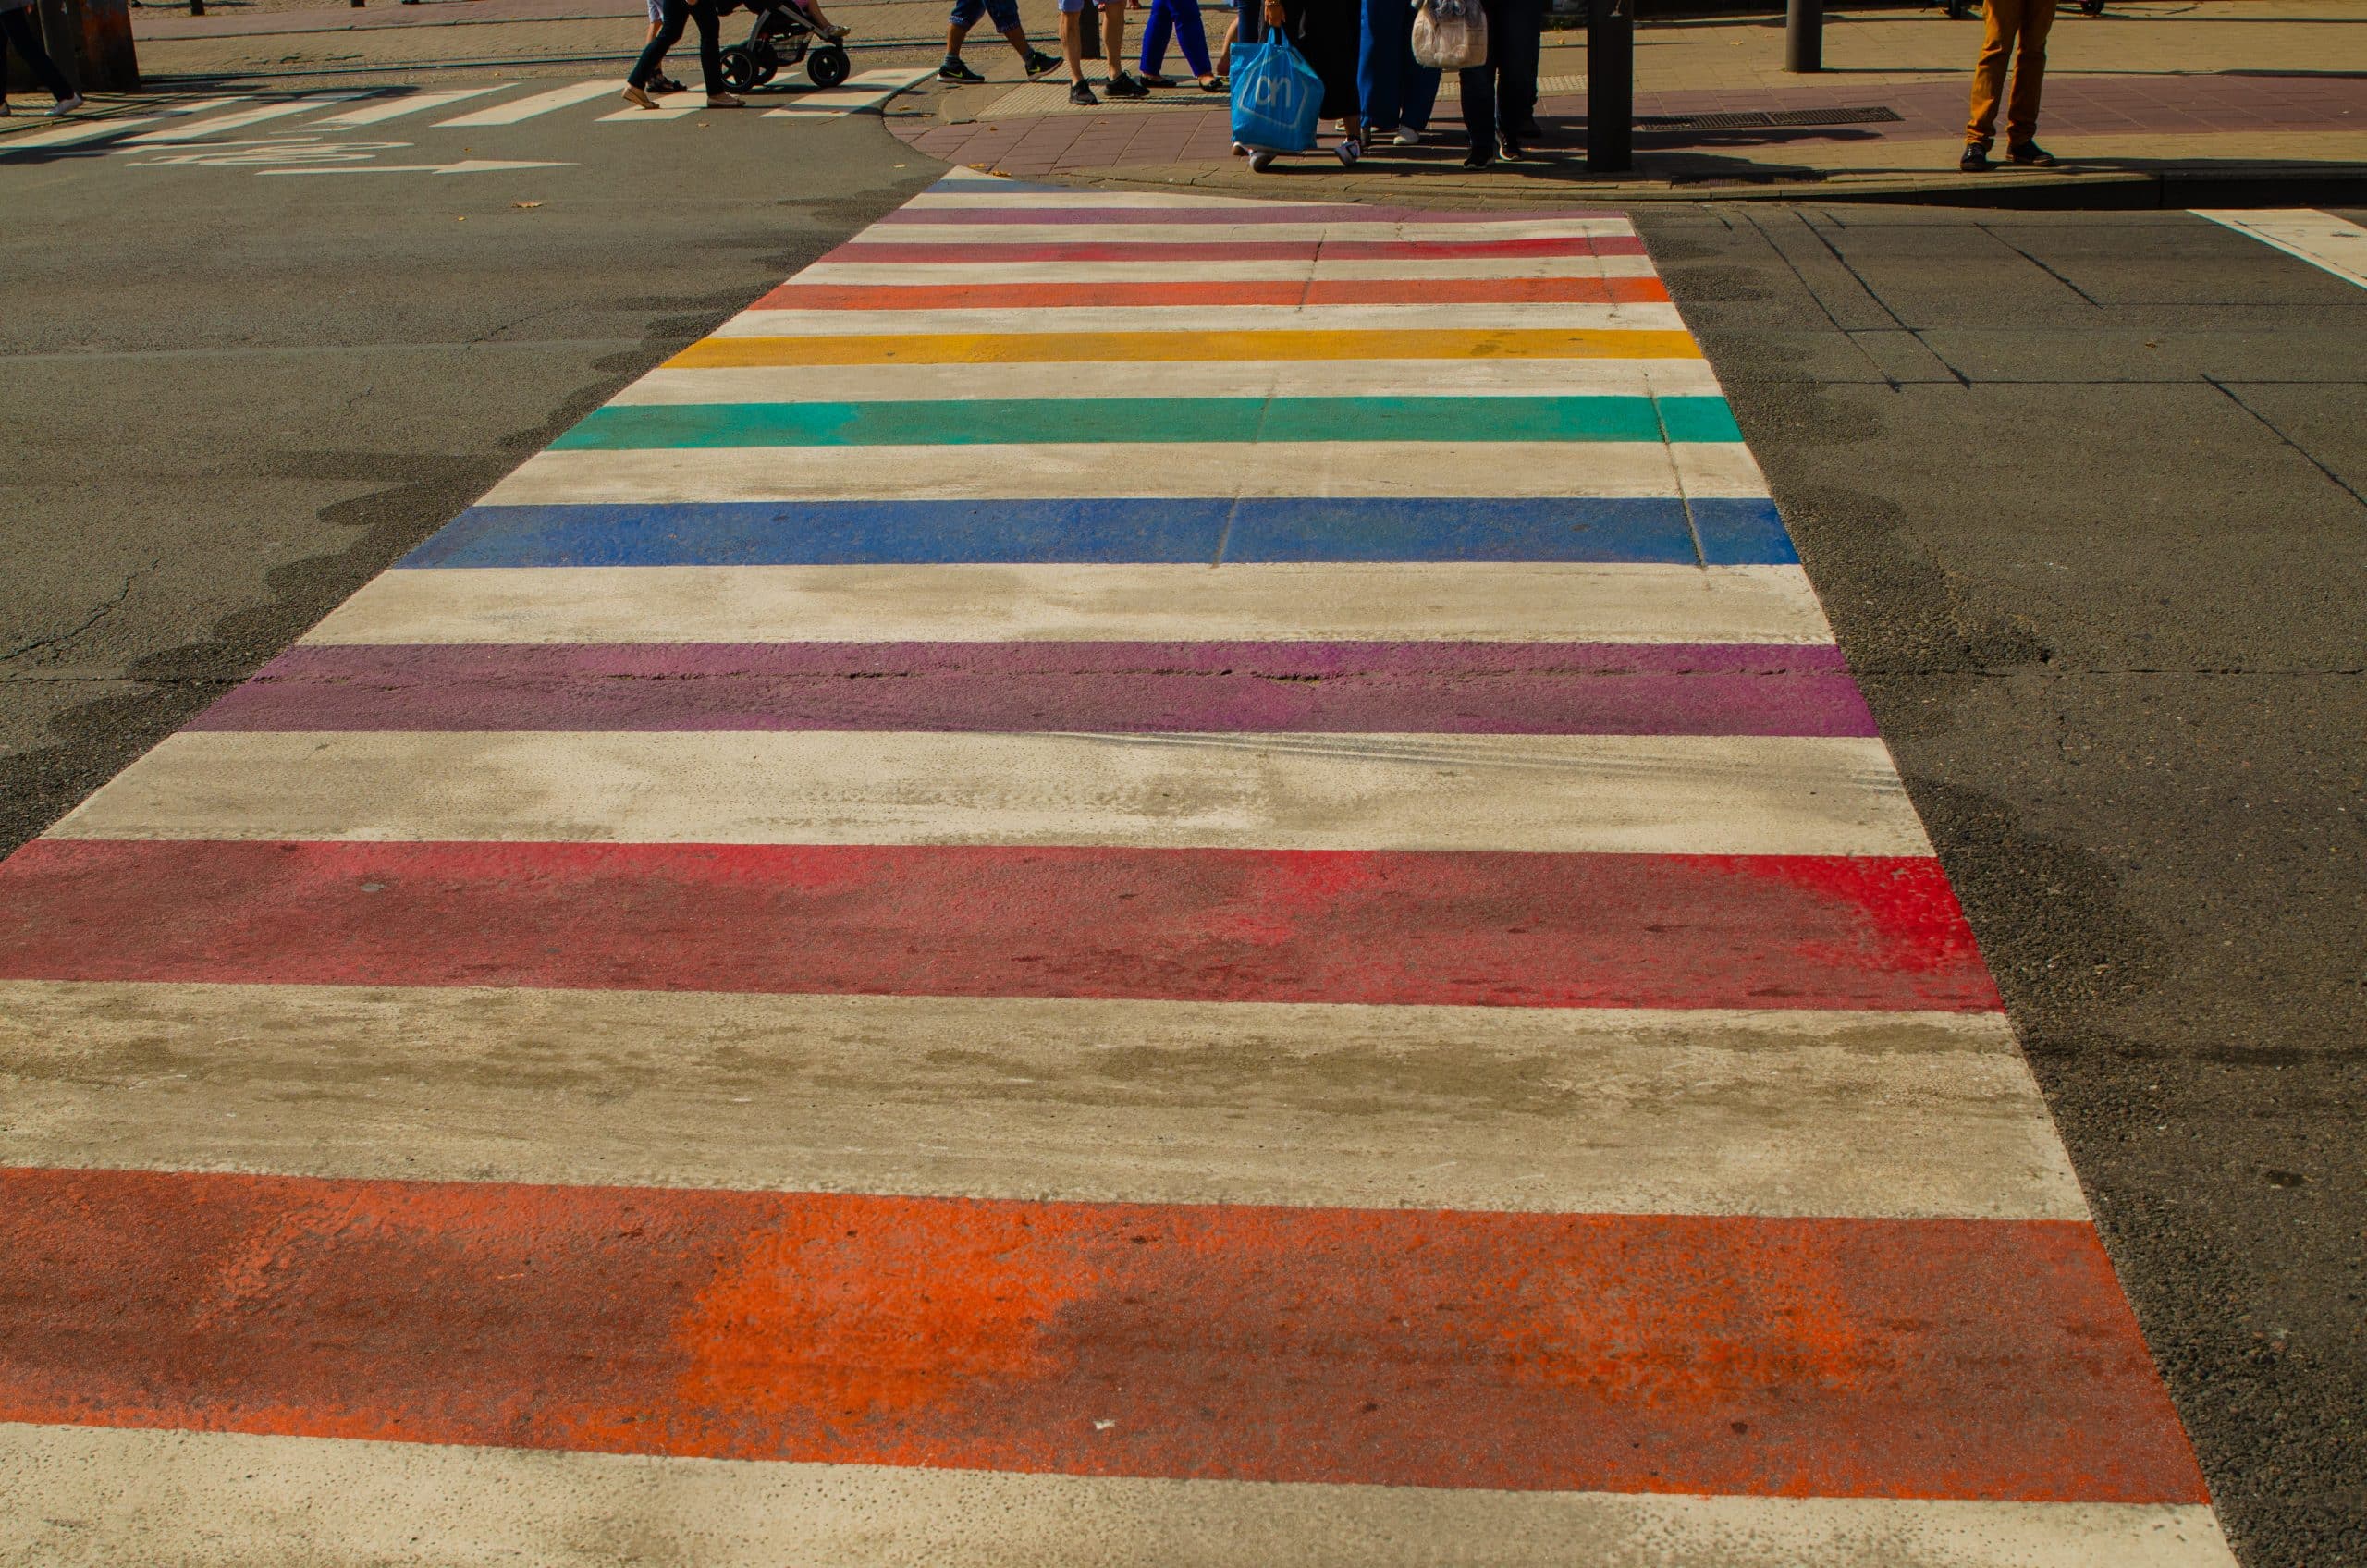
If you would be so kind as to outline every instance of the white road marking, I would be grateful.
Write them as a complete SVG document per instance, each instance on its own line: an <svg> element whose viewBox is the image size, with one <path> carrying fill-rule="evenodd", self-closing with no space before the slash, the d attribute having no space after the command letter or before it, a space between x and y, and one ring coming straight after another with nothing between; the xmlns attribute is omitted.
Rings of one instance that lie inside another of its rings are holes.
<svg viewBox="0 0 2367 1568"><path fill-rule="evenodd" d="M267 175L367 174L420 173L441 175L493 172L576 165L560 162L538 161L465 160L445 165L311 166L264 168L256 172Z"/></svg>
<svg viewBox="0 0 2367 1568"><path fill-rule="evenodd" d="M360 94L350 92L310 96L300 100L264 104L212 119L165 128L123 139L126 146L195 140L275 119L308 113L327 104L350 101Z"/></svg>
<svg viewBox="0 0 2367 1568"><path fill-rule="evenodd" d="M511 125L605 95L621 95L622 82L616 79L580 82L541 92L436 123L436 129L460 129Z"/></svg>
<svg viewBox="0 0 2367 1568"><path fill-rule="evenodd" d="M453 104L507 89L516 83L502 83L485 87L395 94L384 97L374 97L361 107L312 123L312 129L336 130L359 129L411 115L440 109Z"/></svg>
<svg viewBox="0 0 2367 1568"><path fill-rule="evenodd" d="M2194 210L2194 214L2250 236L2357 286L2367 288L2367 228L2322 211L2312 209L2264 209L2261 210Z"/></svg>

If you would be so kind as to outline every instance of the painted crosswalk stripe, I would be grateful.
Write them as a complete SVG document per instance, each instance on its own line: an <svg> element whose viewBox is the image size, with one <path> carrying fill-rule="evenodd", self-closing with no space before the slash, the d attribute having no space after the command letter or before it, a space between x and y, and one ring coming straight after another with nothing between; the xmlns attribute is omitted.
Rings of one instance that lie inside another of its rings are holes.
<svg viewBox="0 0 2367 1568"><path fill-rule="evenodd" d="M190 732L168 738L53 827L55 839L1096 845L1314 850L1505 851L1716 855L1920 855L1931 849L1878 741L1850 737L1138 733L1132 736L914 731L633 732ZM256 799L253 779L279 778L267 799Z"/></svg>
<svg viewBox="0 0 2367 1568"><path fill-rule="evenodd" d="M1411 252L1395 259L1341 260L1319 254L1311 259L1233 258L1222 262L1181 260L1023 262L997 258L992 276L1002 285L1246 282L1334 283L1347 281L1428 279L1441 282L1535 279L1657 279L1649 259L1639 254L1582 253L1443 259ZM975 284L978 271L974 263L955 261L823 261L805 269L774 293L792 292L816 286Z"/></svg>
<svg viewBox="0 0 2367 1568"><path fill-rule="evenodd" d="M345 92L313 95L296 101L263 104L215 118L176 123L123 139L122 145L134 146L197 140L264 122L307 113L327 105L350 100L359 94Z"/></svg>
<svg viewBox="0 0 2367 1568"><path fill-rule="evenodd" d="M793 1561L866 1568L978 1559L985 1520L1008 1562L1106 1568L1204 1562L1351 1564L1416 1561L1409 1541L1484 1542L1490 1568L1555 1568L1594 1561L1791 1568L1807 1562L1870 1568L1927 1563L1968 1568L2226 1568L2231 1562L2207 1505L1971 1501L1934 1498L1712 1497L1584 1491L1506 1493L1466 1488L1245 1482L686 1458L75 1426L0 1425L0 1467L12 1480L14 1531L29 1561L67 1561L78 1554L141 1562L168 1562L195 1535L235 1562L268 1561L292 1537L322 1568L372 1568L418 1554L420 1498L432 1498L439 1531L485 1555L570 1568L608 1568L619 1531L661 1535L706 1568L774 1568ZM84 1513L92 1476L105 1476L123 1506Z"/></svg>
<svg viewBox="0 0 2367 1568"><path fill-rule="evenodd" d="M828 996L14 982L0 985L0 1066L18 1163L278 1171L313 1176L902 1193L922 1195L1610 1213L2080 1219L2087 1209L2010 1032L1995 1013L1646 1011ZM595 1080L550 1075L546 1048L565 1041L595 1051L607 1069ZM148 1063L160 1047L182 1060L236 1060L237 1072L155 1079ZM136 1093L137 1116L92 1116L77 1090L99 1084ZM73 1084L57 1082L55 1039L73 1038Z"/></svg>
<svg viewBox="0 0 2367 1568"><path fill-rule="evenodd" d="M1298 397L1392 395L1418 386L1426 397L1600 394L1712 396L1721 389L1707 362L1697 359L1539 359L1486 360L1257 361L1169 360L1143 362L1079 361L1000 363L993 368L993 390L1000 396L1023 398L1085 398L1170 395L1181 398L1224 396ZM979 368L969 363L889 363L670 366L653 371L619 392L611 406L656 403L969 400L982 392Z"/></svg>
<svg viewBox="0 0 2367 1568"><path fill-rule="evenodd" d="M617 81L605 80L580 82L516 99L436 123L436 129L463 129L517 124L581 103L619 92Z"/></svg>
<svg viewBox="0 0 2367 1568"><path fill-rule="evenodd" d="M2275 210L2196 210L2196 215L2248 235L2349 282L2367 288L2367 227L2313 208Z"/></svg>
<svg viewBox="0 0 2367 1568"><path fill-rule="evenodd" d="M998 260L1025 263L1313 261L1318 257L1356 261L1412 259L1441 263L1467 259L1499 263L1535 257L1643 256L1642 243L1630 233L1519 239L1410 239L1396 238L1336 238L1328 231L1280 239L1268 229L1249 239L1229 229L1224 236L1145 239L1132 234L1094 239L1069 234L1016 243L1008 236L966 232L954 239L916 241L907 232L889 239L858 238L829 251L822 260L835 263L976 264L978 247L991 237Z"/></svg>
<svg viewBox="0 0 2367 1568"><path fill-rule="evenodd" d="M341 130L360 129L418 114L435 111L451 104L510 88L516 83L500 83L492 86L423 92L400 92L373 98L357 107L312 123L314 129Z"/></svg>
<svg viewBox="0 0 2367 1568"><path fill-rule="evenodd" d="M1554 359L1626 358L1661 360L1699 357L1688 333L1631 328L1539 327L1490 330L1303 328L1073 331L1047 325L1040 331L945 334L873 333L786 337L732 334L702 339L666 362L669 368L911 363L1000 364L1012 362L1443 360L1491 357Z"/></svg>
<svg viewBox="0 0 2367 1568"><path fill-rule="evenodd" d="M834 117L881 105L914 85L935 77L934 68L892 67L858 73L838 87L811 89L797 95L788 105L767 112L764 118L811 118Z"/></svg>
<svg viewBox="0 0 2367 1568"><path fill-rule="evenodd" d="M1131 733L1370 733L1391 725L1420 734L1873 735L1872 718L1834 648L1817 644L1618 644L1418 643L1067 643L681 644L299 645L193 719L192 730L624 731L904 730Z"/></svg>
<svg viewBox="0 0 2367 1568"><path fill-rule="evenodd" d="M1235 566L957 564L919 566L493 568L389 572L372 582L305 635L306 643L845 643L955 641L1325 641L1717 643L1831 643L1831 627L1797 567L1356 562Z"/></svg>
<svg viewBox="0 0 2367 1568"><path fill-rule="evenodd" d="M80 118L59 127L0 139L0 157L18 151L71 145L113 137L135 127L166 121L175 122L246 101L242 94L208 99L167 107L142 106L142 112L127 116Z"/></svg>
<svg viewBox="0 0 2367 1568"><path fill-rule="evenodd" d="M1233 332L1427 333L1515 333L1520 331L1677 333L1682 329L1673 307L1663 302L1613 304L1513 302L1446 303L1238 305L1225 310L1226 329ZM935 309L892 312L753 308L717 328L715 338L791 338L847 335L852 327L881 337L905 335L953 337L988 333L1064 335L1180 332L1206 325L1208 312L1197 306L1146 305L1112 307L1080 304L1016 313L1001 309Z"/></svg>

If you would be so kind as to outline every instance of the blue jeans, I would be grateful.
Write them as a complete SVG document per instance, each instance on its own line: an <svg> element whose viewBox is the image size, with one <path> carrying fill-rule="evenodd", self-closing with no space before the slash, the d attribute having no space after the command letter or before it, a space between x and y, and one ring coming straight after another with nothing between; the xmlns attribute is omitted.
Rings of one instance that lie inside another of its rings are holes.
<svg viewBox="0 0 2367 1568"><path fill-rule="evenodd" d="M1409 0L1362 0L1362 21L1357 76L1367 134L1400 127L1419 130L1427 128L1441 83L1441 71L1417 64L1410 46L1414 9Z"/></svg>
<svg viewBox="0 0 2367 1568"><path fill-rule="evenodd" d="M1152 0L1143 34L1138 67L1146 74L1160 75L1171 31L1195 77L1213 75L1198 0Z"/></svg>

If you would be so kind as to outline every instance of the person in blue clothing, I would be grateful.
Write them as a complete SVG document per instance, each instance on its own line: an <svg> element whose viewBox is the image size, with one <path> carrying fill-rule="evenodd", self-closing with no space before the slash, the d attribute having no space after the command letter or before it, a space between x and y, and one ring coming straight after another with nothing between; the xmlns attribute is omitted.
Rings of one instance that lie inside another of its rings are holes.
<svg viewBox="0 0 2367 1568"><path fill-rule="evenodd" d="M1441 71L1417 63L1412 51L1412 27L1416 10L1410 0L1362 0L1362 24L1357 75L1367 144L1374 144L1386 136L1401 146L1417 145L1427 129L1441 83Z"/></svg>
<svg viewBox="0 0 2367 1568"><path fill-rule="evenodd" d="M1138 80L1149 87L1167 88L1176 84L1162 74L1166 48L1171 35L1203 92L1213 92L1225 91L1227 84L1221 74L1212 70L1198 0L1151 0L1138 59Z"/></svg>

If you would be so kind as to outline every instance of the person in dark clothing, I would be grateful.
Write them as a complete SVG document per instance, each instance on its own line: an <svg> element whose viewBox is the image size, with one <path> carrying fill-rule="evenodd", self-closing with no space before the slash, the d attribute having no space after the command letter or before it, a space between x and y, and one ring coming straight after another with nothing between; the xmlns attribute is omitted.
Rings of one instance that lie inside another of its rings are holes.
<svg viewBox="0 0 2367 1568"><path fill-rule="evenodd" d="M1427 129L1441 82L1441 71L1419 64L1413 56L1411 40L1414 8L1406 0L1362 0L1362 24L1358 74L1359 94L1368 138L1392 135L1397 146L1417 145Z"/></svg>
<svg viewBox="0 0 2367 1568"><path fill-rule="evenodd" d="M1343 165L1355 165L1362 154L1362 126L1357 77L1362 27L1360 0L1263 0L1262 6L1243 6L1243 42L1257 42L1266 28L1280 28L1320 79L1324 89L1319 117L1338 120L1343 137L1334 152ZM1277 154L1261 149L1252 153L1252 168L1260 171L1269 167ZM1262 25L1252 31L1251 18L1262 18Z"/></svg>
<svg viewBox="0 0 2367 1568"><path fill-rule="evenodd" d="M43 44L31 0L0 0L0 116L9 113L6 98L8 51L11 47L23 55L31 73L56 101L50 112L54 116L69 114L82 106L83 99L59 69Z"/></svg>
<svg viewBox="0 0 2367 1568"><path fill-rule="evenodd" d="M663 21L656 34L650 38L629 76L623 96L628 103L649 110L660 106L647 90L669 48L681 39L686 21L695 21L699 31L699 52L708 108L743 107L743 101L727 92L721 76L718 36L719 10L714 0L663 0Z"/></svg>
<svg viewBox="0 0 2367 1568"><path fill-rule="evenodd" d="M1543 15L1543 0L1481 0L1489 29L1489 58L1480 66L1459 72L1464 120L1470 144L1464 165L1474 169L1489 166L1499 155L1516 160L1526 155L1520 141L1525 128L1534 125Z"/></svg>

